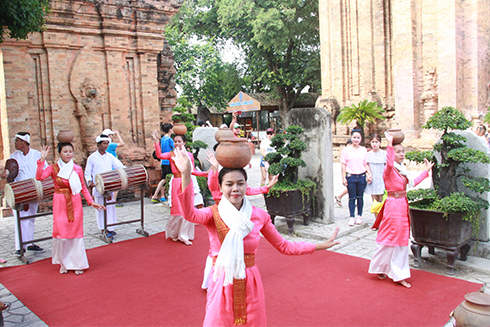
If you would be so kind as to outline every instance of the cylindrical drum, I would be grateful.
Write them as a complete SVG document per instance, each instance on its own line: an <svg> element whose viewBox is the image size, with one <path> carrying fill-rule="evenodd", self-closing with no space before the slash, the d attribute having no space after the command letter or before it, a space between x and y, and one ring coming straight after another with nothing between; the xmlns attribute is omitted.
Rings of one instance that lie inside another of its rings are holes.
<svg viewBox="0 0 490 327"><path fill-rule="evenodd" d="M104 194L106 192L113 192L126 189L129 187L133 187L143 185L147 183L148 179L147 171L143 165L137 165L132 167L117 169L112 171L96 174L95 178L95 182L97 190L100 194Z"/></svg>
<svg viewBox="0 0 490 327"><path fill-rule="evenodd" d="M36 202L39 202L50 197L54 194L54 185L53 181L51 177L50 177L42 181L39 181L35 179L29 179L8 184L6 184L5 189L5 197L8 204L11 208L15 208L16 205L25 204Z"/></svg>

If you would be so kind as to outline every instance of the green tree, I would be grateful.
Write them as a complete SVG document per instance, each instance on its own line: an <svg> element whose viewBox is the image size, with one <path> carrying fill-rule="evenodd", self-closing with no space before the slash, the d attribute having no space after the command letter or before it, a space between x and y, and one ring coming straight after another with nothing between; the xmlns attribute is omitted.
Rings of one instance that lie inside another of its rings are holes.
<svg viewBox="0 0 490 327"><path fill-rule="evenodd" d="M341 109L337 121L343 124L348 124L353 121L356 121L357 127L363 130L365 126L366 122L371 122L375 123L378 118L382 120L386 118L381 114L385 111L375 102L371 102L367 100L362 100L358 105L354 104L345 107Z"/></svg>
<svg viewBox="0 0 490 327"><path fill-rule="evenodd" d="M187 0L172 24L187 34L210 38L215 37L220 41L231 40L241 49L245 61L247 82L252 91L273 92L281 100L280 104L281 114L284 114L292 108L302 91L308 87L311 92L320 88L320 74L318 0L281 0L259 1L227 0Z"/></svg>
<svg viewBox="0 0 490 327"><path fill-rule="evenodd" d="M17 39L26 39L29 33L42 31L45 21L45 15L48 13L49 9L50 0L2 0L0 3L0 43L2 43L6 37Z"/></svg>
<svg viewBox="0 0 490 327"><path fill-rule="evenodd" d="M191 42L189 37L175 28L169 27L166 30L166 37L173 52L174 56L176 71L176 83L182 89L180 97L184 97L186 101L181 101L180 106L184 104L188 105L187 109L194 106L201 110L208 108L213 106L220 110L226 108L228 103L241 89L241 80L240 75L235 65L223 62L217 48L215 41L212 39L205 40L201 42Z"/></svg>

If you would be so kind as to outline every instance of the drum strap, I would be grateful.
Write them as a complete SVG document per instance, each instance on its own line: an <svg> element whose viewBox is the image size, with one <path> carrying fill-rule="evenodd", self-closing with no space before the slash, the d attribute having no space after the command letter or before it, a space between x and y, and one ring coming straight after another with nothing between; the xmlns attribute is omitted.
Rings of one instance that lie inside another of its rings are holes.
<svg viewBox="0 0 490 327"><path fill-rule="evenodd" d="M246 290L245 279L237 279L233 278L233 305L234 319L235 325L243 325L247 324L246 296ZM226 235L230 229L224 222L220 216L217 204L210 207L212 211L214 220L216 227L218 236L221 244L222 244ZM255 260L255 254L245 254L245 260L247 268L251 267L255 265L254 258ZM213 266L216 259L213 257Z"/></svg>
<svg viewBox="0 0 490 327"><path fill-rule="evenodd" d="M54 171L56 175L55 184L56 184L60 187L59 188L55 188L55 193L62 194L64 195L66 201L68 222L73 222L74 220L74 211L71 193L71 189L66 187L64 181L63 183L63 179L57 176L60 170L58 164L54 164L53 167Z"/></svg>

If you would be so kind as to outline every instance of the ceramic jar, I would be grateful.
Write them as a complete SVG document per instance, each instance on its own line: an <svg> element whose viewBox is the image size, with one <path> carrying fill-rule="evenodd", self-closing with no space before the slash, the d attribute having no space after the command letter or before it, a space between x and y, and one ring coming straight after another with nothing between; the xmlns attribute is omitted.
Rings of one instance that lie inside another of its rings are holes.
<svg viewBox="0 0 490 327"><path fill-rule="evenodd" d="M174 123L173 132L177 135L185 135L186 131L187 133L187 128L185 124L183 123L176 123L175 125Z"/></svg>
<svg viewBox="0 0 490 327"><path fill-rule="evenodd" d="M219 128L217 132L215 134L215 140L219 143L221 138L230 138L234 137L234 135L233 131L229 128Z"/></svg>
<svg viewBox="0 0 490 327"><path fill-rule="evenodd" d="M250 147L248 146L247 139L243 138L220 138L220 144L216 150L215 156L220 165L226 168L242 168L246 166L250 161L252 156Z"/></svg>
<svg viewBox="0 0 490 327"><path fill-rule="evenodd" d="M469 327L486 326L490 326L490 295L483 292L483 289L477 292L467 293L465 296L465 300L453 311L453 316L456 321L456 326L465 326Z"/></svg>
<svg viewBox="0 0 490 327"><path fill-rule="evenodd" d="M393 145L400 144L404 141L405 136L401 129L390 129L387 131L393 133Z"/></svg>
<svg viewBox="0 0 490 327"><path fill-rule="evenodd" d="M67 129L63 129L58 132L57 139L59 143L68 143L72 142L74 138L74 134L71 130Z"/></svg>

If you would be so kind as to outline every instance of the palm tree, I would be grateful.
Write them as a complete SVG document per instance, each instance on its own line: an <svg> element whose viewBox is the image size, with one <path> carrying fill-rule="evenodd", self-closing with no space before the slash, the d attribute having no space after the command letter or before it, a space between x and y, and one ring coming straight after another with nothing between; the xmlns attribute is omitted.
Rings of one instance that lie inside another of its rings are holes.
<svg viewBox="0 0 490 327"><path fill-rule="evenodd" d="M367 100L363 100L358 105L354 104L347 106L340 110L340 114L338 116L336 120L343 124L348 124L355 120L358 128L362 130L364 129L366 122L370 122L375 123L377 119L383 120L386 118L381 114L385 112L376 102L371 102Z"/></svg>

